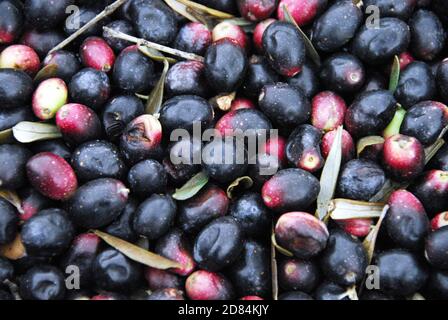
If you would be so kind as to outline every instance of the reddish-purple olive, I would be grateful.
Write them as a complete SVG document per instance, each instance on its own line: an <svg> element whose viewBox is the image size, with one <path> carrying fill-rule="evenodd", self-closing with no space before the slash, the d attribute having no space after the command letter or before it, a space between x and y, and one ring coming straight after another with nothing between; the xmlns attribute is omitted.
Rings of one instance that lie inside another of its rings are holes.
<svg viewBox="0 0 448 320"><path fill-rule="evenodd" d="M33 187L45 196L51 199L58 200L66 200L74 194L77 188L78 184L76 176L71 166L62 158L50 152L44 152L36 155L29 160L26 166L28 178Z"/></svg>

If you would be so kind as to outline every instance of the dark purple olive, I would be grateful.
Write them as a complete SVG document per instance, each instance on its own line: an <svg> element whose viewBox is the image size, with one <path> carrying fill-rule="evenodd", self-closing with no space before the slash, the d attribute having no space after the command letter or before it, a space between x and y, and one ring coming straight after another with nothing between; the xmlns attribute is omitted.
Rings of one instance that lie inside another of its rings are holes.
<svg viewBox="0 0 448 320"><path fill-rule="evenodd" d="M333 4L317 19L313 27L312 34L312 41L316 49L326 52L334 52L349 42L354 36L363 19L363 11L350 0L343 0Z"/></svg>
<svg viewBox="0 0 448 320"><path fill-rule="evenodd" d="M368 24L361 26L361 27L354 38L352 44L352 53L354 54L363 61L368 64L375 65L383 64L391 61L394 56L399 54L406 50L410 42L411 34L408 25L400 19L388 17L385 18L381 17L378 28L371 28Z"/></svg>
<svg viewBox="0 0 448 320"><path fill-rule="evenodd" d="M211 271L218 271L222 269L236 261L242 251L244 242L243 234L239 225L232 217L221 217L213 221L202 229L195 240L193 252L194 259L201 268Z"/></svg>

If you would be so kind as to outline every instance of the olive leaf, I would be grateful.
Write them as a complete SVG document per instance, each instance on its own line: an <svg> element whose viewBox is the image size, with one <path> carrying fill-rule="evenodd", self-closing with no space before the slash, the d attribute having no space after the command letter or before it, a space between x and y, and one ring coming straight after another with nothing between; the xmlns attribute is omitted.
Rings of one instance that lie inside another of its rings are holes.
<svg viewBox="0 0 448 320"><path fill-rule="evenodd" d="M400 61L398 56L396 55L395 54L393 64L391 70L390 78L389 83L389 92L390 90L393 94L394 93L397 87L399 82L400 72Z"/></svg>
<svg viewBox="0 0 448 320"><path fill-rule="evenodd" d="M176 59L169 57L167 57L157 50L138 43L137 47L140 52L149 57L149 58L158 62L162 62L167 61L172 64L174 64L178 61Z"/></svg>
<svg viewBox="0 0 448 320"><path fill-rule="evenodd" d="M318 196L317 201L316 217L321 220L325 220L327 216L328 211L330 202L333 197L335 190L341 164L342 156L342 135L343 129L340 125L337 130L336 135L325 164L322 171L321 175L320 184L320 191Z"/></svg>
<svg viewBox="0 0 448 320"><path fill-rule="evenodd" d="M234 18L222 20L222 22L226 22L240 27L247 33L252 33L254 30L256 26L256 24L241 17L236 17L238 18Z"/></svg>
<svg viewBox="0 0 448 320"><path fill-rule="evenodd" d="M4 144L12 142L13 138L13 135L11 127L10 129L5 129L7 130L0 131L0 144Z"/></svg>
<svg viewBox="0 0 448 320"><path fill-rule="evenodd" d="M330 217L334 220L356 219L375 218L379 218L381 214L384 207L384 203L378 203L368 202L346 199L333 199L330 204Z"/></svg>
<svg viewBox="0 0 448 320"><path fill-rule="evenodd" d="M144 100L148 100L149 98L149 96L136 93L135 92L135 96L136 96L141 99Z"/></svg>
<svg viewBox="0 0 448 320"><path fill-rule="evenodd" d="M435 156L438 151L445 143L443 137L446 133L448 130L448 126L445 126L440 133L435 143L425 148L425 164L426 164Z"/></svg>
<svg viewBox="0 0 448 320"><path fill-rule="evenodd" d="M435 156L438 151L445 143L446 142L442 139L438 139L435 143L425 149L425 164L426 164Z"/></svg>
<svg viewBox="0 0 448 320"><path fill-rule="evenodd" d="M276 240L275 233L273 230L271 237L271 242L274 247L281 253L286 256L291 257L293 257L293 253L292 253L288 250L279 245Z"/></svg>
<svg viewBox="0 0 448 320"><path fill-rule="evenodd" d="M271 241L271 271L272 291L272 296L273 300L278 300L278 290L279 292L278 283L278 274L277 267L276 252L276 248L274 244L275 243ZM274 228L272 225L271 237L275 237L274 232Z"/></svg>
<svg viewBox="0 0 448 320"><path fill-rule="evenodd" d="M146 250L126 241L103 232L96 230L91 231L95 234L108 244L114 248L122 253L130 259L150 267L163 270L173 268L181 268L182 266L179 262L173 261L161 256Z"/></svg>
<svg viewBox="0 0 448 320"><path fill-rule="evenodd" d="M0 246L0 256L2 256L8 259L13 260L17 260L25 256L26 255L26 251L21 238L20 234L18 233L13 241L10 243Z"/></svg>
<svg viewBox="0 0 448 320"><path fill-rule="evenodd" d="M190 198L197 194L208 182L209 178L207 174L203 171L201 171L201 172L192 177L186 184L179 189L176 189L176 192L171 196L175 199L180 201L189 199Z"/></svg>
<svg viewBox="0 0 448 320"><path fill-rule="evenodd" d="M209 101L211 105L218 108L223 111L228 111L231 107L232 104L236 97L236 92L231 92L233 93L229 93L221 94L210 99L210 101Z"/></svg>
<svg viewBox="0 0 448 320"><path fill-rule="evenodd" d="M0 197L4 199L13 205L17 210L20 214L23 214L22 202L19 197L15 191L6 190L4 189L0 189ZM0 184L1 186L1 181Z"/></svg>
<svg viewBox="0 0 448 320"><path fill-rule="evenodd" d="M15 125L12 129L14 137L16 140L22 143L28 143L36 141L45 140L57 139L63 137L56 125L45 123L23 121Z"/></svg>
<svg viewBox="0 0 448 320"><path fill-rule="evenodd" d="M366 251L368 259L368 264L370 264L372 260L375 248L375 246L379 231L385 216L390 206L386 205L385 205L378 220L376 224L370 232L366 237L363 242L363 245Z"/></svg>
<svg viewBox="0 0 448 320"><path fill-rule="evenodd" d="M193 22L198 22L198 20L192 15L187 11L187 6L184 4L176 0L164 0L167 5L174 11L183 16L189 20Z"/></svg>
<svg viewBox="0 0 448 320"><path fill-rule="evenodd" d="M357 144L357 155L359 156L366 147L373 145L380 144L384 143L384 138L380 136L368 136L360 139Z"/></svg>
<svg viewBox="0 0 448 320"><path fill-rule="evenodd" d="M406 110L401 107L398 103L398 107L395 113L393 118L386 128L383 132L383 137L386 139L392 136L400 133L400 128L406 114Z"/></svg>
<svg viewBox="0 0 448 320"><path fill-rule="evenodd" d="M203 11L201 11L191 7L187 7L187 12L193 16L201 23L207 27L207 29L212 30L219 22L218 20Z"/></svg>
<svg viewBox="0 0 448 320"><path fill-rule="evenodd" d="M177 2L179 2L189 8L205 13L217 19L228 19L233 18L235 17L231 14L214 9L208 7L198 3L192 1L186 0L177 0Z"/></svg>
<svg viewBox="0 0 448 320"><path fill-rule="evenodd" d="M241 189L248 189L252 187L253 185L253 180L248 176L243 176L238 178L229 185L227 189L227 195L229 199L233 199L234 193L236 190Z"/></svg>
<svg viewBox="0 0 448 320"><path fill-rule="evenodd" d="M298 30L302 37L305 43L305 45L308 54L312 60L317 66L321 66L321 60L317 51L310 40L297 24L286 5L287 4L283 4L282 9L284 13L285 20L290 23L294 25Z"/></svg>
<svg viewBox="0 0 448 320"><path fill-rule="evenodd" d="M39 71L34 78L34 82L40 82L43 80L51 78L56 76L57 75L58 67L56 64L48 64Z"/></svg>
<svg viewBox="0 0 448 320"><path fill-rule="evenodd" d="M166 59L162 62L164 63L164 67L161 75L160 78L150 94L147 101L146 106L145 112L148 114L154 114L159 113L163 100L166 75L168 71L169 67L169 63Z"/></svg>

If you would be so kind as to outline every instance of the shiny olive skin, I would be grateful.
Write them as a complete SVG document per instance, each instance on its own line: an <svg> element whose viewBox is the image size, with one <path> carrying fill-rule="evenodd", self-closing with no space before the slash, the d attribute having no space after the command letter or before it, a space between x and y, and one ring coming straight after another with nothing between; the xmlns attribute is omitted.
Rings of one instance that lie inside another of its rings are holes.
<svg viewBox="0 0 448 320"><path fill-rule="evenodd" d="M270 275L269 252L268 248L260 243L252 240L248 240L244 244L242 252L239 259L236 260L229 269L229 276L232 282L235 286L235 289L239 296L243 296L254 295L262 297L268 297L270 292Z"/></svg>
<svg viewBox="0 0 448 320"><path fill-rule="evenodd" d="M194 260L198 263L199 267L211 271L218 271L233 263L239 256L242 251L244 242L243 234L239 225L232 217L221 217L213 221L202 229L195 241L193 251Z"/></svg>

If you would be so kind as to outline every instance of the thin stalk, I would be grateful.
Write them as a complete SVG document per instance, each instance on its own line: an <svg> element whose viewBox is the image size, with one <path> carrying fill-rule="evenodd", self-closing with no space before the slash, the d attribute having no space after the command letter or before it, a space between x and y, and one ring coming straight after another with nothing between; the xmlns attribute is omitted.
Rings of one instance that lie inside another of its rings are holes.
<svg viewBox="0 0 448 320"><path fill-rule="evenodd" d="M67 38L52 49L49 52L49 54L53 52L61 49L65 47L91 27L101 20L112 14L114 12L122 5L129 0L118 0L108 6L101 12L91 20Z"/></svg>
<svg viewBox="0 0 448 320"><path fill-rule="evenodd" d="M176 56L180 57L187 60L194 60L202 62L205 61L203 57L192 53L188 53L180 50L175 49L162 45L143 39L128 35L124 33L111 29L107 27L103 27L104 31L110 36L115 38L125 40L137 44L143 45L156 50Z"/></svg>

